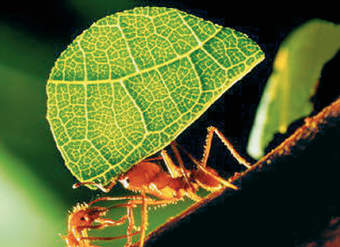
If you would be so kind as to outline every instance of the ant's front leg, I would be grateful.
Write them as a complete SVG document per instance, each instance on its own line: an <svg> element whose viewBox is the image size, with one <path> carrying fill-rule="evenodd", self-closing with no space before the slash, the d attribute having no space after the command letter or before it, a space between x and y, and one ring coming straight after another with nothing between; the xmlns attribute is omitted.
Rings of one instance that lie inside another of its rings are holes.
<svg viewBox="0 0 340 247"><path fill-rule="evenodd" d="M99 240L106 241L120 239L126 238L128 243L124 246L131 246L132 242L132 236L133 236L140 233L140 231L137 231L133 232L133 231L136 227L133 225L134 223L133 215L130 213L132 209L129 205L127 208L128 210L128 214L123 216L118 220L114 220L105 218L98 218L94 221L99 224L95 225L85 226L78 226L76 230L80 232L84 230L97 229L102 229L107 227L118 226L122 225L123 224L128 220L129 224L127 234L113 237L83 237L78 241L84 241L88 240L91 241L95 241ZM120 204L122 205L113 206L116 207L124 206L127 204ZM91 245L91 247L95 247L93 246Z"/></svg>
<svg viewBox="0 0 340 247"><path fill-rule="evenodd" d="M96 222L100 222L103 223L95 226L87 227L93 229L100 229L104 227L110 226L114 226L122 224L128 219L128 223L127 234L123 236L108 238L104 239L104 237L96 240L109 240L126 237L127 238L127 242L125 246L132 246L132 237L138 233L140 233L140 246L143 246L144 242L145 236L148 220L148 214L147 209L148 203L154 202L153 200L145 195L145 193L141 193L141 196L133 196L111 197L102 197L92 201L88 204L89 206L100 201L110 201L125 200L129 200L128 202L115 205L108 209L123 207L127 207L127 214L123 216L120 220L116 221L108 219L100 218L96 219ZM141 210L142 222L140 227L140 231L132 232L137 229L135 222L133 212L133 208L139 206L137 205L141 205ZM88 238L94 239L91 237L87 237L83 239L90 239Z"/></svg>
<svg viewBox="0 0 340 247"><path fill-rule="evenodd" d="M133 207L127 207L127 211L128 221L127 236L127 241L125 245L126 246L132 246L132 235L133 231L138 231L137 227L135 226L135 222L133 212Z"/></svg>
<svg viewBox="0 0 340 247"><path fill-rule="evenodd" d="M100 184L93 182L88 181L86 182L80 182L76 183L71 187L74 189L76 189L82 186L87 185L91 185L101 190L102 192L107 193L111 191L111 190L115 185L117 181L117 179L115 179L106 187Z"/></svg>
<svg viewBox="0 0 340 247"><path fill-rule="evenodd" d="M141 205L141 222L140 231L139 247L143 247L144 245L145 236L148 222L148 201L153 201L152 199L146 196L144 192L141 192L141 198L136 199L132 200L125 204L117 205L118 206L126 206L128 211L127 214L127 218L128 216L129 223L127 231L127 236L131 236L127 238L127 242L125 246L132 246L132 236L131 232L136 229L133 213L133 208L137 206L137 205Z"/></svg>
<svg viewBox="0 0 340 247"><path fill-rule="evenodd" d="M138 234L140 232L138 231L134 233L133 233L130 235L124 235L112 237L82 237L81 240L84 241L109 241L131 237ZM96 247L98 246L94 246L90 245L90 247Z"/></svg>
<svg viewBox="0 0 340 247"><path fill-rule="evenodd" d="M133 212L133 208L138 205L136 204L138 203L134 203L130 201L131 202L129 202L125 204L120 204L113 207L126 207L127 209L127 214L126 216L128 220L127 235L127 241L125 245L123 246L128 247L132 246L132 236L133 236L137 233L141 233L141 232L138 227L135 226L135 221Z"/></svg>

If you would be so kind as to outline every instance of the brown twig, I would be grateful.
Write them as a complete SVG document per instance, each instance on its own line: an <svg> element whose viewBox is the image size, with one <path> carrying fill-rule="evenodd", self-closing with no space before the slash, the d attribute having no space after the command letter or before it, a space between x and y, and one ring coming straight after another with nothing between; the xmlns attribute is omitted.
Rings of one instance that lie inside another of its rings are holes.
<svg viewBox="0 0 340 247"><path fill-rule="evenodd" d="M340 119L340 98L339 98L314 116L306 118L304 125L300 127L291 135L278 146L254 164L252 167L241 173L236 173L233 177L229 179L232 182L236 182L242 185L242 179L246 178L251 174L259 172L262 168L267 167L274 163L274 161L280 157L289 156L298 145L301 148L298 143L311 140L318 136L321 129L331 124L334 119ZM164 224L148 235L146 242L152 238L153 238L170 228L175 226L183 219L187 217L197 210L218 197L226 191L223 189L221 190L210 194L201 201L194 204L177 216L170 219Z"/></svg>

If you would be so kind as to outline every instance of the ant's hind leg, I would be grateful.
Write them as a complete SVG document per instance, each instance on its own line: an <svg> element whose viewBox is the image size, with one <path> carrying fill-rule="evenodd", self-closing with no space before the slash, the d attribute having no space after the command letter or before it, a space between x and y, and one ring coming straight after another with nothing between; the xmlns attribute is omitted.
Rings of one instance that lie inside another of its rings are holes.
<svg viewBox="0 0 340 247"><path fill-rule="evenodd" d="M174 178L181 177L183 175L181 169L175 165L174 161L171 158L168 154L166 150L162 150L161 153L161 155L168 171L171 177Z"/></svg>
<svg viewBox="0 0 340 247"><path fill-rule="evenodd" d="M206 140L204 148L204 150L201 162L202 166L206 167L207 162L212 144L213 134L216 134L229 151L234 158L238 161L238 163L246 167L246 168L250 168L251 164L244 158L239 154L233 146L227 139L216 127L211 126L207 128L208 134L207 132Z"/></svg>
<svg viewBox="0 0 340 247"><path fill-rule="evenodd" d="M219 189L219 185L218 187L206 185L209 180L214 182L215 183L217 182L224 187L228 187L236 190L239 188L218 175L214 169L206 167L206 163L205 165L201 162L194 158L193 155L181 146L175 142L173 143L178 146L189 158L196 166L197 168L197 172L193 174L192 178L203 188L209 191L215 191Z"/></svg>
<svg viewBox="0 0 340 247"><path fill-rule="evenodd" d="M184 177L186 183L191 189L192 190L188 191L188 196L192 199L196 201L200 200L199 196L195 195L196 190L191 183L189 179L189 175L187 171L184 166L184 163L179 152L179 151L176 146L176 142L172 142L170 145L175 155L177 161L179 165L179 167L175 165L174 161L170 157L165 150L162 150L161 153L164 162L167 168L169 173L172 178Z"/></svg>

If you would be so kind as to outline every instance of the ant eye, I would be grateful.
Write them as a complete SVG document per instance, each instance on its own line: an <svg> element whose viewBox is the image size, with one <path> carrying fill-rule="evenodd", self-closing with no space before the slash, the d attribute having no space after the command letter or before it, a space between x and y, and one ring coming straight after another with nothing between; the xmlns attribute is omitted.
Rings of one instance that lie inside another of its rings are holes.
<svg viewBox="0 0 340 247"><path fill-rule="evenodd" d="M82 221L89 221L89 218L86 216L84 216L79 219Z"/></svg>

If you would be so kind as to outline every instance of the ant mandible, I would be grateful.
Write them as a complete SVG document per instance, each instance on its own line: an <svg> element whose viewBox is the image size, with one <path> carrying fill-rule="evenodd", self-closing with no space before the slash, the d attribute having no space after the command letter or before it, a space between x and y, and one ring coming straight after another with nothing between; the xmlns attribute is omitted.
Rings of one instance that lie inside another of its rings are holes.
<svg viewBox="0 0 340 247"><path fill-rule="evenodd" d="M140 235L139 246L143 246L144 242L147 223L147 206L166 205L177 202L185 197L187 197L194 201L200 201L202 198L196 194L200 187L210 192L217 191L223 188L231 188L236 190L239 188L218 175L217 171L210 167L207 167L207 163L214 133L218 137L227 148L231 154L239 163L247 168L251 168L251 164L241 157L232 145L216 127L209 127L203 154L201 161L196 160L189 152L181 148L197 167L191 171L185 168L178 148L179 146L175 141L170 144L179 166L177 166L165 150L160 151L161 156L153 158L145 159L134 166L124 174L114 181L106 188L99 184L91 182L83 182L75 184L72 188L77 188L82 185L90 184L95 186L105 192L109 192L118 181L128 190L140 193L141 198L137 199L131 199L128 208L130 210L137 205L142 205L142 219ZM164 171L160 165L154 162L156 160L163 160L167 168L168 172ZM117 200L117 197L103 197L94 201ZM152 195L160 200L153 200L146 195ZM131 228L134 226L129 226L128 236L131 233Z"/></svg>
<svg viewBox="0 0 340 247"><path fill-rule="evenodd" d="M134 218L133 214L132 207L135 207L138 197L134 196L127 196L125 197L117 197L110 200L119 200L132 199L135 201L134 204L127 203L123 204L119 204L111 207L93 206L91 205L99 201L98 199L91 202L87 204L85 203L81 204L79 203L75 206L73 208L72 212L69 212L68 221L68 232L66 236L61 236L66 242L67 247L99 247L90 243L93 241L103 240L105 241L110 240L114 240L118 239L127 238L127 246L130 246L132 243L132 237L141 231L133 231L137 229L134 224ZM123 224L128 220L128 227L126 235L111 237L92 237L88 236L88 231L92 229L101 229L112 226L118 226ZM127 207L127 214L123 216L117 220L107 219L109 218L103 218L110 209L120 207ZM143 203L143 200L140 201Z"/></svg>

